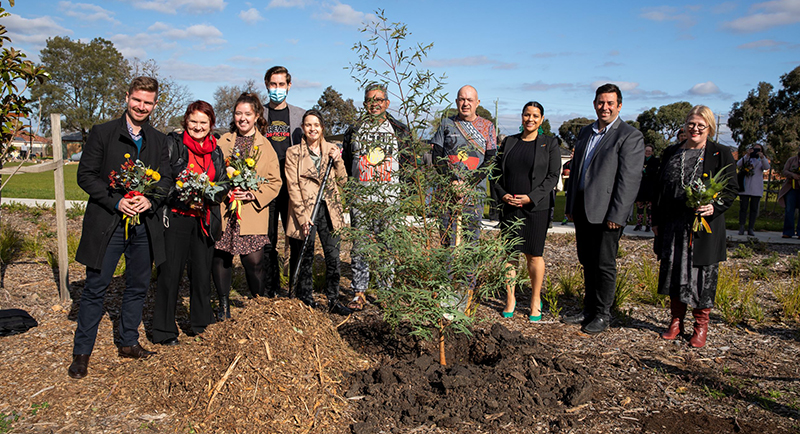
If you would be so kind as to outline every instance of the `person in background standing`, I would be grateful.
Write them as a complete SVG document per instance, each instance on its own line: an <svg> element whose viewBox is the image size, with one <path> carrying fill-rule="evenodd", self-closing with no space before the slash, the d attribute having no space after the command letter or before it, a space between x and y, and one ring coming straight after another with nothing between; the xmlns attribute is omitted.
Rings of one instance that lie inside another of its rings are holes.
<svg viewBox="0 0 800 434"><path fill-rule="evenodd" d="M635 204L637 212L637 223L633 231L637 231L642 230L643 216L646 210L647 216L645 232L649 232L652 225L652 198L656 185L659 168L659 160L654 154L654 149L652 145L645 145L645 158L642 173L642 178Z"/></svg>
<svg viewBox="0 0 800 434"><path fill-rule="evenodd" d="M790 238L793 236L800 238L800 219L795 225L795 218L796 212L800 207L800 150L799 148L797 154L789 158L785 164L782 174L785 178L784 183L779 192L778 197L778 203L785 207L785 213L782 238Z"/></svg>
<svg viewBox="0 0 800 434"><path fill-rule="evenodd" d="M770 169L770 164L763 152L763 147L759 144L755 144L750 147L742 158L737 161L737 167L743 172L744 176L740 176L738 180L743 181L739 186L740 211L739 212L739 235L743 235L746 229L749 236L754 236L756 219L758 215L760 200L764 192L763 172ZM749 208L749 226L745 226Z"/></svg>

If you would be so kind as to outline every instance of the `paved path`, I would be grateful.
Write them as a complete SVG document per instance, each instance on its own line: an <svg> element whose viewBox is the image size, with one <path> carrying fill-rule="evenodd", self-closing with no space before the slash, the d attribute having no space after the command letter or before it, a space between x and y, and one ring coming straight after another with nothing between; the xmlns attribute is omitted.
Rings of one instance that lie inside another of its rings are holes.
<svg viewBox="0 0 800 434"><path fill-rule="evenodd" d="M750 237L746 235L738 235L738 231L727 230L727 237L728 241L744 242L751 238L755 238L759 241L768 243L779 244L792 244L800 246L800 239L795 238L787 239L782 238L780 232L756 232L755 237ZM30 206L54 206L54 200L40 199L27 199L9 198L3 197L0 203L5 204L14 203L18 203ZM574 226L571 222L566 225L561 225L560 222L554 222L553 227L549 229L548 233L574 233ZM644 238L653 238L653 232L633 231L634 225L625 226L624 235L633 237ZM483 220L482 225L484 229L496 230L499 223L495 221ZM80 204L85 205L85 201L67 201L67 209L75 204Z"/></svg>

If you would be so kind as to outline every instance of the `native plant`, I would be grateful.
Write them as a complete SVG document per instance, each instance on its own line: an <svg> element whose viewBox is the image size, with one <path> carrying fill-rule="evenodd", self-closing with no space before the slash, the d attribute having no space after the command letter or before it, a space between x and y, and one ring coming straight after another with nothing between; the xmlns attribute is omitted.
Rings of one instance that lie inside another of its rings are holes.
<svg viewBox="0 0 800 434"><path fill-rule="evenodd" d="M419 67L434 45L409 42L410 33L405 24L389 22L382 10L377 10L375 20L360 30L366 39L353 45L359 60L350 64L351 75L363 90L374 84L385 85L393 116L408 126L408 139L360 133L357 138L368 153L364 159L376 167L388 158L397 158L402 163L398 172L392 173L393 181L370 183L348 182L344 190L345 203L359 212L363 222L374 222L344 229L342 234L358 243L377 284L375 295L383 309L384 319L392 327L407 323L413 335L428 339L438 336L440 363L445 364L445 337L451 333L468 333L476 303L485 297L503 290L506 284L516 285L516 280L509 281L500 271L510 258L509 243L497 234L483 233L477 241L468 241L466 226L469 214L463 211L468 204L482 208L486 198L484 183L468 181L460 186L453 182L453 172L438 171L435 164L426 164L423 157L431 148L424 138L431 133L430 123L439 107L445 104L444 78ZM361 132L377 128L383 120L362 110L358 123ZM454 216L447 228L440 222L443 215ZM455 240L454 247L443 242L448 236ZM385 230L374 230L376 225Z"/></svg>
<svg viewBox="0 0 800 434"><path fill-rule="evenodd" d="M717 290L715 301L715 305L724 321L730 325L734 325L742 322L748 319L753 319L758 322L763 320L763 312L757 302L755 296L757 288L752 281L745 281L741 276L738 270L730 266L719 266Z"/></svg>

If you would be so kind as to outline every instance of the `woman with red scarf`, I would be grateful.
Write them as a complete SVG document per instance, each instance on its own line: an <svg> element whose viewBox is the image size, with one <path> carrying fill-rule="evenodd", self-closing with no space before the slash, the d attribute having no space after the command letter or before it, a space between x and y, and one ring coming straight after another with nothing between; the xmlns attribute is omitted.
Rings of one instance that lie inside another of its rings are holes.
<svg viewBox="0 0 800 434"><path fill-rule="evenodd" d="M165 227L166 260L158 269L157 287L154 310L152 338L153 342L165 345L177 345L179 332L175 318L180 282L188 261L190 283L190 326L193 334L200 334L214 319L211 303L210 273L215 243L220 237L222 228L219 204L228 192L224 189L212 197L204 197L188 204L178 197L178 188L172 187L165 208L160 210ZM216 185L225 179L225 165L224 156L212 133L216 118L212 107L208 102L198 100L189 105L182 121L183 133L171 133L168 140L172 177L177 180L183 171L204 174Z"/></svg>

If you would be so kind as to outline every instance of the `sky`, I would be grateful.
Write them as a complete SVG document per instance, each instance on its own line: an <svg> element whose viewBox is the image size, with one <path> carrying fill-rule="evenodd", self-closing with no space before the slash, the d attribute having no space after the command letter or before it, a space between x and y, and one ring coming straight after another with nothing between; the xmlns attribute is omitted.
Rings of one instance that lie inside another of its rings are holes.
<svg viewBox="0 0 800 434"><path fill-rule="evenodd" d="M477 88L482 105L494 113L496 104L501 134L517 133L522 105L531 100L540 101L554 130L566 119L582 116L596 119L592 105L595 87L610 81L619 85L623 93L622 119L633 119L644 110L679 101L708 105L724 122L734 102L742 101L761 80L779 86L779 77L800 65L800 0L778 0L763 2L727 1L617 1L602 5L588 1L503 1L501 6L491 1L409 0L400 1L272 0L253 2L214 0L109 0L60 1L18 0L13 8L3 4L12 15L3 19L14 45L35 61L49 37L64 36L85 41L98 37L110 40L126 58L153 59L160 65L160 73L188 87L194 98L212 102L217 86L242 84L249 79L262 84L264 72L273 65L283 65L291 72L293 84L287 102L307 109L312 107L328 85L359 104L364 98L348 67L358 60L352 45L366 40L360 29L375 17L376 8L382 8L389 21L405 23L410 34L406 45L434 43L421 67L447 77L444 89L452 103L459 87L468 83ZM735 145L723 124L720 139L724 144Z"/></svg>

